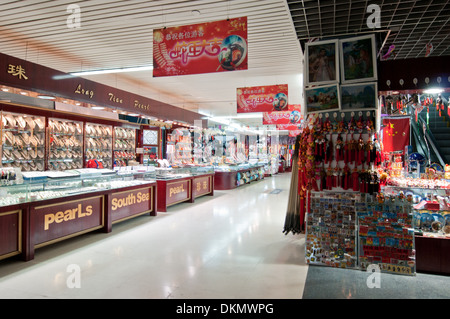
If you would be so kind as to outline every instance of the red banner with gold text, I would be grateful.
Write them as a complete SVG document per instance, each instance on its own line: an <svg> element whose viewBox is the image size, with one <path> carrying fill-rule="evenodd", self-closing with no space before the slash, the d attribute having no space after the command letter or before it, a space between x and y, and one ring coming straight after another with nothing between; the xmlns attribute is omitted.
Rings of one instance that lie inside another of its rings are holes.
<svg viewBox="0 0 450 319"><path fill-rule="evenodd" d="M236 18L212 22L153 30L153 62L154 66L153 73L153 77L186 75L195 74L210 73L239 70L246 70L248 66L247 41L247 17Z"/></svg>

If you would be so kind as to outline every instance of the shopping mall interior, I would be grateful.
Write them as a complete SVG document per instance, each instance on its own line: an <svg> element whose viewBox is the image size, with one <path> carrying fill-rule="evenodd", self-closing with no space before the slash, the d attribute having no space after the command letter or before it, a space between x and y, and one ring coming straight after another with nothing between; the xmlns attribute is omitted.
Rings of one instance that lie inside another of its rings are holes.
<svg viewBox="0 0 450 319"><path fill-rule="evenodd" d="M0 232L0 299L123 299L170 300L171 314L229 315L239 313L269 315L299 306L294 303L276 304L284 300L341 299L448 299L450 293L450 221L450 39L449 34L450 2L446 0L403 1L267 0L164 0L160 1L126 0L8 0L0 2L0 135L1 139ZM193 301L218 301L212 308L185 306ZM247 300L257 301L260 308L231 307L231 301L248 306Z"/></svg>

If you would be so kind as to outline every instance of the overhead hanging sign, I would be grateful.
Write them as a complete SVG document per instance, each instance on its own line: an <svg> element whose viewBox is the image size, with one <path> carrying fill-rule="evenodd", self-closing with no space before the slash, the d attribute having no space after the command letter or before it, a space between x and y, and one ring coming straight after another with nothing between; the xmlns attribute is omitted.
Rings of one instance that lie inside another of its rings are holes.
<svg viewBox="0 0 450 319"><path fill-rule="evenodd" d="M156 77L186 75L206 73L211 73L240 70L246 70L248 67L247 34L247 17L242 17L212 22L183 26L158 29L153 30L153 76Z"/></svg>
<svg viewBox="0 0 450 319"><path fill-rule="evenodd" d="M263 125L289 124L299 124L303 120L303 116L301 113L301 105L292 105L290 104L287 111L283 111L267 112L263 113Z"/></svg>
<svg viewBox="0 0 450 319"><path fill-rule="evenodd" d="M288 111L288 85L286 84L278 85L262 86L239 88L237 90L237 113L264 112L271 112Z"/></svg>

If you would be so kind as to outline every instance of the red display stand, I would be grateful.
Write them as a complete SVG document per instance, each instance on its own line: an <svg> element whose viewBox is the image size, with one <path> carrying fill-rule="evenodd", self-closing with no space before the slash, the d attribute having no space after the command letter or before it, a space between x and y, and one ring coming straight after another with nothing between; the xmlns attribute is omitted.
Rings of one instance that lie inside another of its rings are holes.
<svg viewBox="0 0 450 319"><path fill-rule="evenodd" d="M112 224L147 213L151 216L156 216L156 182L150 182L143 185L139 185L117 189L100 191L14 205L0 208L0 259L21 255L23 260L28 261L34 259L36 249L70 238L98 230L111 233Z"/></svg>
<svg viewBox="0 0 450 319"><path fill-rule="evenodd" d="M239 173L243 174L251 171L256 169L257 170L261 169L264 166L258 166L252 168L234 171L227 171L229 172L221 171L216 171L214 175L214 188L217 190L229 190L238 187L237 180L237 174ZM260 180L260 177L259 179L256 180Z"/></svg>
<svg viewBox="0 0 450 319"><path fill-rule="evenodd" d="M157 180L158 193L157 208L158 212L166 212L168 207L179 203L186 202L194 203L195 198L205 195L214 195L214 179L212 174L204 174L206 175L191 176L177 179Z"/></svg>

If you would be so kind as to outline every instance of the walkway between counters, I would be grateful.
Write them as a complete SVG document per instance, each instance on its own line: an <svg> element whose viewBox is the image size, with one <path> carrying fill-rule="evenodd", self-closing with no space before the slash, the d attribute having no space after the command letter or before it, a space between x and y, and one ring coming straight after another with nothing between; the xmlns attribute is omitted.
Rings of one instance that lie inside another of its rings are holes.
<svg viewBox="0 0 450 319"><path fill-rule="evenodd" d="M193 203L182 203L168 208L167 213L159 213L155 218L145 215L114 225L111 233L91 233L35 250L35 259L28 262L7 259L0 262L0 298L163 298L184 299L199 298L240 299L301 298L308 268L304 261L304 235L283 235L283 228L289 191L291 173L284 173L228 191L216 191L213 197L208 196L199 198Z"/></svg>

